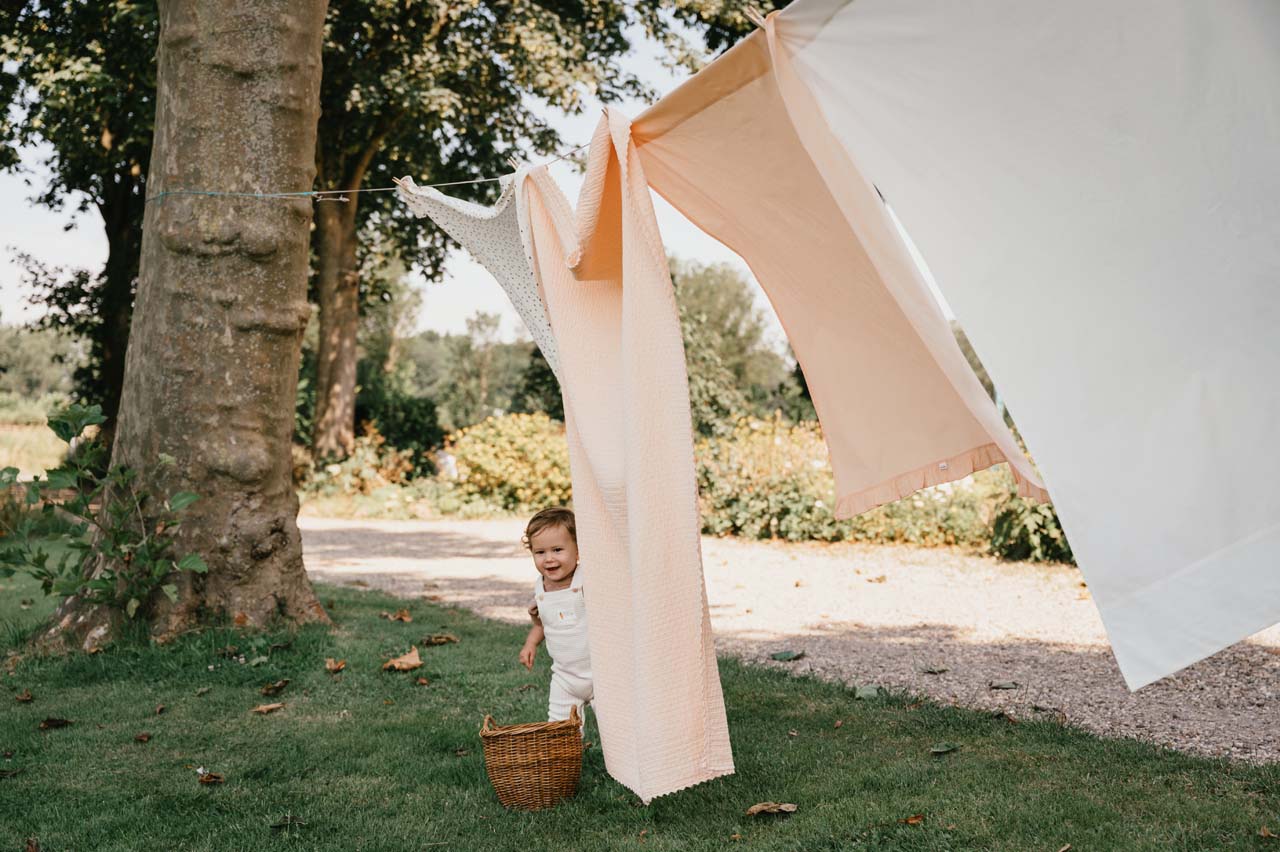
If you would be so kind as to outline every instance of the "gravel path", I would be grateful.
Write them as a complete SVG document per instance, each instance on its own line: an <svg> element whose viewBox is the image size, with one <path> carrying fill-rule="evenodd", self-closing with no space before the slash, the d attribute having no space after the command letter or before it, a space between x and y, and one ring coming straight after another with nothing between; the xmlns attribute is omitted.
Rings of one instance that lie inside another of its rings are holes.
<svg viewBox="0 0 1280 852"><path fill-rule="evenodd" d="M949 551L880 546L784 544L703 538L704 561L718 650L747 660L853 684L876 684L932 697L944 703L1006 711L1016 718L1046 714L1104 735L1135 737L1182 750L1257 763L1280 761L1280 627L1275 627L1133 695L1126 689L1108 647L1098 614L1076 569L1009 564ZM319 580L342 583L358 581L407 597L424 597L466 607L486 617L523 623L535 573L519 544L521 521L381 521L328 519L300 517L308 571ZM802 661L774 664L767 655L780 650L805 651ZM1010 689L992 689L992 684L1017 684Z"/></svg>

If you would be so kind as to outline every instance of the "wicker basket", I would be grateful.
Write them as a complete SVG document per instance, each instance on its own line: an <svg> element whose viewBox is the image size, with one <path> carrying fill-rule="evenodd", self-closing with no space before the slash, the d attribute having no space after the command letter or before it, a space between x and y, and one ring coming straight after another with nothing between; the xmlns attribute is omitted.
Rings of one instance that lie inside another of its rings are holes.
<svg viewBox="0 0 1280 852"><path fill-rule="evenodd" d="M508 808L522 810L538 810L553 806L562 799L572 797L576 792L581 772L583 746L580 717L573 706L569 720L498 726L491 716L486 716L480 731L488 775L501 803Z"/></svg>

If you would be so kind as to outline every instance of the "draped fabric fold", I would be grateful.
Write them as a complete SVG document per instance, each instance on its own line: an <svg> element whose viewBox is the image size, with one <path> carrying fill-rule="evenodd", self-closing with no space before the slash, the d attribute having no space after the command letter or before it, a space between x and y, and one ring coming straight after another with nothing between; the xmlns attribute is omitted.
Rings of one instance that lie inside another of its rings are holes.
<svg viewBox="0 0 1280 852"><path fill-rule="evenodd" d="M666 256L627 119L610 110L595 133L576 215L544 167L532 169L518 196L531 238L533 260L560 351L566 420L581 560L589 569L585 584L597 716L606 768L645 801L734 771L702 572L699 516L683 345Z"/></svg>
<svg viewBox="0 0 1280 852"><path fill-rule="evenodd" d="M961 352L948 321L916 267L877 194L806 106L785 97L765 33L755 32L635 120L635 139L650 185L695 224L743 257L770 298L803 371L829 448L837 489L836 516L849 517L932 485L952 481L1002 461L1009 462L1021 493L1043 500L1048 495Z"/></svg>
<svg viewBox="0 0 1280 852"><path fill-rule="evenodd" d="M1058 513L1098 606L1123 675L1133 689L1158 679L1280 620L1280 456L1274 449L1280 404L1280 5L1270 0L1130 0L1081 0L1067 4L994 0L796 0L740 49L755 60L766 37L789 114L829 187L874 184L903 223L1011 408L1053 492ZM744 121L734 128L707 129L698 141L722 157L715 133L754 140ZM741 110L772 116L768 98L757 94ZM647 143L641 155L655 183L665 179ZM774 155L747 146L765 174L774 170ZM833 178L832 164L843 162L858 178ZM683 186L658 188L682 197Z"/></svg>

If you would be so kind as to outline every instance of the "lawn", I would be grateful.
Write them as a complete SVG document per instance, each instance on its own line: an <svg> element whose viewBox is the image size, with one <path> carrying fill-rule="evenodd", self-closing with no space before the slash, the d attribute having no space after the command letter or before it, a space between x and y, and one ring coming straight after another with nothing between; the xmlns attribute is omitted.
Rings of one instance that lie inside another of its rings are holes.
<svg viewBox="0 0 1280 852"><path fill-rule="evenodd" d="M1046 721L1000 719L896 696L856 701L851 689L725 661L721 665L739 774L657 800L647 808L605 774L598 747L588 750L580 795L552 811L532 814L504 812L487 784L477 730L486 711L505 722L540 718L549 675L545 655L532 676L515 664L523 629L479 619L463 611L354 589L320 588L336 627L257 636L212 629L162 649L130 647L65 658L23 658L0 681L0 850L21 849L34 837L42 850L610 850L1061 850L1280 849L1261 827L1280 834L1280 767L1250 767L1189 757L1130 741L1107 741ZM0 580L0 641L9 649L51 608L31 585ZM380 662L418 642L425 666L412 673L383 673ZM799 811L788 817L747 817L744 809L761 800L796 803ZM443 630L458 635L460 643L424 648L419 639ZM412 623L390 622L378 614L408 605ZM262 697L261 686L287 677L290 682L277 697ZM286 707L267 716L250 714L253 706L282 701ZM222 784L198 784L197 767L223 775ZM343 673L326 673L325 657L347 660ZM68 727L39 731L42 719L71 719ZM944 756L930 753L941 742L959 746ZM34 700L15 702L28 689Z"/></svg>

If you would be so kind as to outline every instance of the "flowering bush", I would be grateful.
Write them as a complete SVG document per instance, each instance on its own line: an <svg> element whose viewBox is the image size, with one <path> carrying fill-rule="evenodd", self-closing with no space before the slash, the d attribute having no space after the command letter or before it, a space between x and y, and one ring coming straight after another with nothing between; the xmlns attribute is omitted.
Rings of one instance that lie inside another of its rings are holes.
<svg viewBox="0 0 1280 852"><path fill-rule="evenodd" d="M571 484L567 444L563 425L552 420L544 413L512 414L490 418L450 435L446 448L453 456L458 472L453 488L461 505L484 503L505 511L525 512L553 505L567 505L571 499Z"/></svg>

